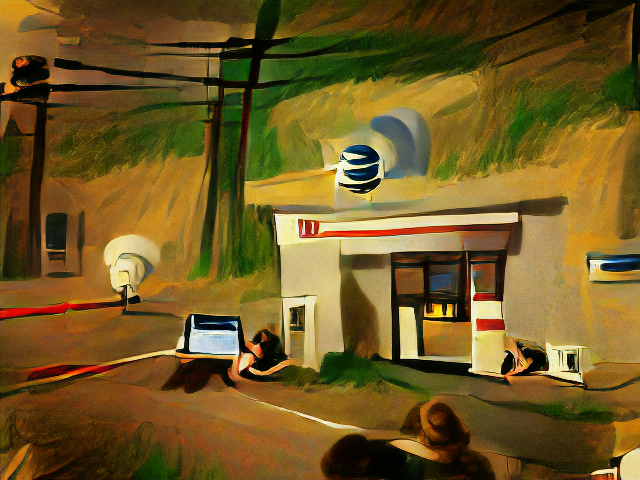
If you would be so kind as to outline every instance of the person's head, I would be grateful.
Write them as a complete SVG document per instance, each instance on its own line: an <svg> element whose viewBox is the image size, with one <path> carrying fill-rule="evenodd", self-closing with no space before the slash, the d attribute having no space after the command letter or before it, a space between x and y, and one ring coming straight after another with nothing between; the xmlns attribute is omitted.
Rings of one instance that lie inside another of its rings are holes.
<svg viewBox="0 0 640 480"><path fill-rule="evenodd" d="M281 350L281 342L279 337L273 333L266 329L261 329L256 333L252 339L252 344L259 344L261 348L265 354L279 353Z"/></svg>
<svg viewBox="0 0 640 480"><path fill-rule="evenodd" d="M441 402L431 403L431 402L421 406L420 410L421 442L428 446L438 447L443 446L458 445L464 447L468 446L470 438L468 430L457 415L453 411L449 406Z"/></svg>
<svg viewBox="0 0 640 480"><path fill-rule="evenodd" d="M365 477L368 468L371 461L371 447L368 440L364 436L356 434L350 434L340 439L326 452L321 461L321 468L324 475L327 479L360 478Z"/></svg>

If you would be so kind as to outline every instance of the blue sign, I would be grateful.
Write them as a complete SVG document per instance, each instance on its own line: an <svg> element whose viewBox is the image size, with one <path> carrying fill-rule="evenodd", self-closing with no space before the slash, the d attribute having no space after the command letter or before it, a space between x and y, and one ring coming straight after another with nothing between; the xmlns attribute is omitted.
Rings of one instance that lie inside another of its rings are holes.
<svg viewBox="0 0 640 480"><path fill-rule="evenodd" d="M610 255L594 252L587 253L587 263L589 270L589 277L592 282L636 282L640 281L640 254L626 254Z"/></svg>

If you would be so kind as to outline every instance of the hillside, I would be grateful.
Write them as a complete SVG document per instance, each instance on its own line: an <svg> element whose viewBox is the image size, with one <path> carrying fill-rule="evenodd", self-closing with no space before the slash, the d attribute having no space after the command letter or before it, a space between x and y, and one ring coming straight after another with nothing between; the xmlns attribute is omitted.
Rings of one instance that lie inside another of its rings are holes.
<svg viewBox="0 0 640 480"><path fill-rule="evenodd" d="M247 188L247 204L315 204L333 208L333 176L321 168L334 162L344 146L371 138L369 121L398 107L413 109L425 119L431 138L428 176L384 183L372 198L377 202L420 201L433 195L441 187L487 176L501 178L508 172L523 169L522 178L539 175L540 169L577 171L585 158L613 153L600 139L622 136L630 126L628 113L633 104L630 37L631 6L628 2L424 1L387 2L368 0L347 2L283 0L278 36L300 35L273 53L323 50L324 54L296 59L263 61L260 80L295 79L290 85L254 92L247 180L263 180ZM52 110L47 133L48 173L57 183L95 194L83 196L101 221L95 243L98 248L118 231L163 229L161 239L170 263L166 276L173 281L185 280L191 271L199 242L197 221L191 209L209 178L202 168L205 107L175 107L179 102L201 100L202 92L195 87L111 96L102 94L60 98L79 107ZM215 3L190 2L190 8L160 3L153 14L140 3L121 2L107 12L103 0L96 0L90 5L65 1L56 7L65 18L81 14L88 28L76 56L84 61L129 68L168 68L175 57L148 57L142 40L158 39L158 25L165 23L164 40L213 39L230 34L249 34L260 2ZM237 153L241 98L237 91L226 94L218 181L223 215ZM15 165L3 187L3 199L22 190L31 149L22 140L21 160L2 165ZM271 266L274 248L267 245L253 251L244 272ZM225 62L224 78L245 78L247 62ZM181 72L193 71L202 59L180 59L175 67ZM263 214L253 210L246 222L260 231L265 228ZM9 202L3 202L2 234L6 238ZM634 205L633 184L628 184L625 203ZM225 227L219 226L216 248L224 248L221 233ZM101 46L109 45L107 57L96 56ZM162 188L153 171L167 176ZM635 228L629 224L621 235L632 236ZM64 73L53 68L52 77ZM124 218L114 212L126 209Z"/></svg>

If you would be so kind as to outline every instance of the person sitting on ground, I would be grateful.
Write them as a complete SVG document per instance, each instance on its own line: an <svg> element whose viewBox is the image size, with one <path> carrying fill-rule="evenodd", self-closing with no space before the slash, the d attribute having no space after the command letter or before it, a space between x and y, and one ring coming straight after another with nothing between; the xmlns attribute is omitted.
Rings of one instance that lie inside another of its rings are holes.
<svg viewBox="0 0 640 480"><path fill-rule="evenodd" d="M283 352L281 339L273 333L266 329L262 329L255 334L250 342L246 343L256 358L255 362L250 367L255 370L265 371L275 366L288 358Z"/></svg>
<svg viewBox="0 0 640 480"><path fill-rule="evenodd" d="M508 378L515 375L526 375L535 371L544 371L548 370L548 361L545 349L536 343L508 337L505 348L505 357L501 369L501 374Z"/></svg>
<svg viewBox="0 0 640 480"><path fill-rule="evenodd" d="M230 370L230 376L234 381L238 381L242 377L255 379L256 374L258 375L263 372L268 373L281 364L284 366L289 364L282 363L287 359L287 355L283 353L282 344L278 336L266 329L261 329L253 336L251 341L245 341L239 356L234 362Z"/></svg>
<svg viewBox="0 0 640 480"><path fill-rule="evenodd" d="M468 428L447 404L432 400L414 407L409 414L402 431L414 437L390 441L391 445L409 454L407 464L414 473L415 478L445 478L491 480L495 478L492 468L487 459L481 454L469 449L470 435ZM411 425L411 431L407 432L407 425ZM418 411L416 419L415 411L416 407Z"/></svg>
<svg viewBox="0 0 640 480"><path fill-rule="evenodd" d="M388 442L381 440L369 440L361 435L349 435L338 441L324 456L321 462L321 468L326 478L331 479L361 478L394 480L411 479L495 480L494 473L486 457L468 448L470 437L468 429L450 407L441 402L430 401L416 406L410 412L401 431L410 436Z"/></svg>

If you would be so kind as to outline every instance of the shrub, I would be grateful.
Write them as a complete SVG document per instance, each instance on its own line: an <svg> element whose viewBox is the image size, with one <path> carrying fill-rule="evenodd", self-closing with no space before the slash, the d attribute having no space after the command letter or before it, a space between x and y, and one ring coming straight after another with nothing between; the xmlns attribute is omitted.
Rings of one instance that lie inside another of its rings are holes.
<svg viewBox="0 0 640 480"><path fill-rule="evenodd" d="M371 359L359 357L354 353L349 351L342 353L327 353L324 357L320 368L319 379L321 383L339 385L345 385L352 384L356 388L360 388L370 384L378 385L383 379L375 368L374 363Z"/></svg>
<svg viewBox="0 0 640 480"><path fill-rule="evenodd" d="M275 379L281 382L285 385L291 386L304 387L317 383L318 379L318 375L316 371L311 368L305 368L297 366L290 366L275 374Z"/></svg>

